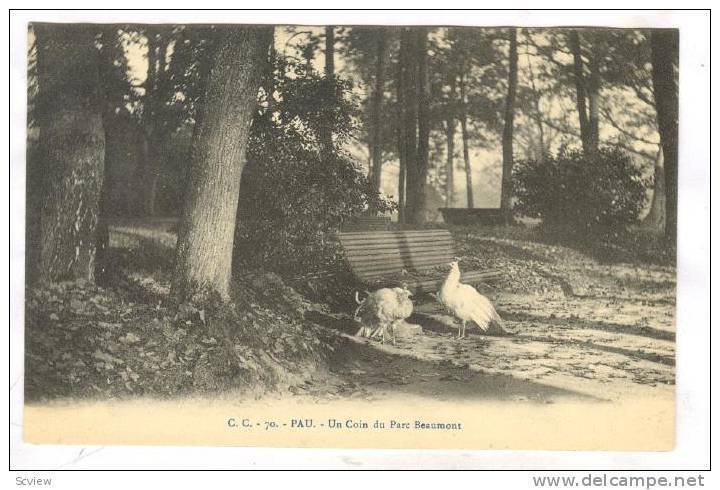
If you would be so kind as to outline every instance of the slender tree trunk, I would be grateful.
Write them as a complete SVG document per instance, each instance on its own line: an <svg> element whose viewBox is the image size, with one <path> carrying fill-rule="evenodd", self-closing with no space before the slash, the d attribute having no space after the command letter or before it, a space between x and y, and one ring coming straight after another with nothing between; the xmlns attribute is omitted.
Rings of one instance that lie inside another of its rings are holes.
<svg viewBox="0 0 720 490"><path fill-rule="evenodd" d="M446 116L445 125L447 152L446 159L446 167L445 171L446 175L445 189L446 207L453 207L454 203L454 162L456 123L456 116L455 111L457 111L456 90L456 84L457 78L455 70L451 68L447 75L449 88L449 98L446 110Z"/></svg>
<svg viewBox="0 0 720 490"><path fill-rule="evenodd" d="M403 70L404 76L403 88L405 104L404 116L404 132L405 140L404 145L405 159L405 202L404 217L406 222L413 223L416 215L417 201L417 195L416 191L419 179L418 170L418 148L417 144L418 138L417 130L418 110L418 81L417 50L415 46L413 28L404 28L402 42L405 46L405 65Z"/></svg>
<svg viewBox="0 0 720 490"><path fill-rule="evenodd" d="M529 51L530 42L529 40L530 34L526 31L526 55L529 73L534 112L533 119L535 120L538 130L538 152L537 161L543 164L546 151L546 147L544 130L538 92L536 87L534 71Z"/></svg>
<svg viewBox="0 0 720 490"><path fill-rule="evenodd" d="M405 197L407 158L406 145L406 135L405 118L406 104L405 87L406 77L405 73L407 61L407 43L405 39L406 33L404 28L400 28L400 43L397 67L396 80L396 104L397 110L396 114L397 120L396 124L397 132L397 143L399 162L398 187L398 223L405 223Z"/></svg>
<svg viewBox="0 0 720 490"><path fill-rule="evenodd" d="M658 151L654 166L654 176L653 193L650 210L648 214L643 221L643 225L653 230L664 231L666 218L665 214L666 210L664 162L662 146Z"/></svg>
<svg viewBox="0 0 720 490"><path fill-rule="evenodd" d="M445 125L447 150L446 167L446 180L445 185L446 207L453 207L454 193L454 143L456 124L454 118L450 115L447 116Z"/></svg>
<svg viewBox="0 0 720 490"><path fill-rule="evenodd" d="M264 90L266 94L267 110L269 117L272 117L273 111L274 113L275 103L274 94L276 89L275 84L275 77L274 73L275 69L275 64L277 55L274 46L274 29L269 35L269 42L270 46L267 59L264 86Z"/></svg>
<svg viewBox="0 0 720 490"><path fill-rule="evenodd" d="M387 53L387 46L386 33L384 28L377 29L376 50L375 77L375 83L372 102L371 149L371 158L372 162L371 171L372 183L373 187L376 191L380 191L382 170L382 131L383 127L382 120L382 104L384 96L385 78L385 68Z"/></svg>
<svg viewBox="0 0 720 490"><path fill-rule="evenodd" d="M588 81L588 87L587 91L589 107L588 124L588 145L591 152L596 152L599 144L599 114L600 80L598 55L595 51L592 55L590 63L590 75Z"/></svg>
<svg viewBox="0 0 720 490"><path fill-rule="evenodd" d="M35 24L38 59L38 80L40 91L39 123L43 184L42 188L27 190L42 194L42 203L40 211L39 258L37 273L28 276L50 281L70 279L95 280L96 235L104 170L104 149L105 141L99 96L98 53L94 45L95 31L85 25L71 24Z"/></svg>
<svg viewBox="0 0 720 490"><path fill-rule="evenodd" d="M256 104L262 69L269 49L267 27L224 27L209 80L206 87L200 116L194 130L190 175L178 242L176 261L172 287L174 296L182 300L199 288L215 290L224 298L229 297L234 234L241 177L249 132Z"/></svg>
<svg viewBox="0 0 720 490"><path fill-rule="evenodd" d="M147 31L148 53L148 67L144 84L145 92L143 98L143 113L145 137L147 145L144 149L144 165L140 183L143 196L144 213L152 217L155 213L155 191L157 183L159 151L157 147L158 143L156 121L158 116L157 111L159 59L161 50L160 45L159 34L155 28L148 27Z"/></svg>
<svg viewBox="0 0 720 490"><path fill-rule="evenodd" d="M467 126L467 97L465 89L464 74L461 74L460 79L461 112L460 117L461 130L463 146L463 156L465 169L466 179L467 208L474 208L473 188L472 169L469 153L469 136Z"/></svg>
<svg viewBox="0 0 720 490"><path fill-rule="evenodd" d="M144 128L147 146L141 184L143 191L144 213L149 216L156 215L157 190L163 163L162 150L165 144L167 135L164 131L160 122L163 97L167 92L167 87L165 86L167 66L167 53L169 45L169 39L164 28L160 27L147 27L148 49L148 67L144 84L145 92L143 99L144 109Z"/></svg>
<svg viewBox="0 0 720 490"><path fill-rule="evenodd" d="M570 30L569 38L573 59L574 77L576 89L576 105L578 113L582 145L585 153L591 153L592 150L590 122L588 116L586 90L584 72L584 65L583 61L579 34L577 30Z"/></svg>
<svg viewBox="0 0 720 490"><path fill-rule="evenodd" d="M412 223L417 224L423 224L426 220L426 196L427 178L429 166L429 149L430 115L428 85L427 58L427 29L420 27L414 29L417 65L418 139L416 180L412 188L414 205Z"/></svg>
<svg viewBox="0 0 720 490"><path fill-rule="evenodd" d="M653 29L651 33L652 65L652 75L658 123L664 158L664 166L666 205L666 216L665 237L669 244L675 245L677 238L677 203L678 181L678 62L679 43L678 31L674 29Z"/></svg>
<svg viewBox="0 0 720 490"><path fill-rule="evenodd" d="M325 64L324 71L327 84L327 91L325 109L325 121L322 127L320 137L321 146L326 154L330 154L333 152L332 125L333 123L332 118L334 102L334 96L335 86L334 82L335 72L335 47L334 26L325 26Z"/></svg>
<svg viewBox="0 0 720 490"><path fill-rule="evenodd" d="M325 77L329 79L333 78L335 73L335 47L334 26L325 26Z"/></svg>
<svg viewBox="0 0 720 490"><path fill-rule="evenodd" d="M405 207L406 189L406 185L407 163L405 158L401 158L399 162L398 192L398 222L404 224L405 222Z"/></svg>
<svg viewBox="0 0 720 490"><path fill-rule="evenodd" d="M118 42L118 32L116 26L108 26L101 29L101 48L99 54L99 86L102 93L100 97L103 109L101 113L105 135L104 168L104 175L100 197L96 241L95 278L99 284L105 283L107 276L109 240L109 220L111 208L119 204L111 199L117 188L115 174L118 170L112 168L113 162L118 162L118 155L124 153L123 144L124 128L120 129L119 124L115 124L115 108L110 98L112 90L114 66L116 55L115 48Z"/></svg>
<svg viewBox="0 0 720 490"><path fill-rule="evenodd" d="M517 66L518 62L517 43L517 31L513 28L510 33L509 63L508 78L508 89L505 108L503 137L502 142L503 154L501 192L501 208L506 224L512 222L512 178L513 156L513 141L515 106L515 102L517 87Z"/></svg>

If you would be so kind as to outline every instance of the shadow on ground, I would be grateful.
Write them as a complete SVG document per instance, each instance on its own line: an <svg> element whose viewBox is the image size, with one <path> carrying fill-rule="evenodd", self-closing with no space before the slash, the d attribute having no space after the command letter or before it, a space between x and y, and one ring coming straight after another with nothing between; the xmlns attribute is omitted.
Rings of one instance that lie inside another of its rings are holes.
<svg viewBox="0 0 720 490"><path fill-rule="evenodd" d="M394 394L401 393L412 396L425 397L435 400L466 401L490 400L495 401L527 401L550 404L560 398L596 401L600 399L578 392L518 378L503 374L489 373L471 369L466 366L459 366L448 360L424 360L413 356L412 351L399 349L388 344L381 346L371 340L352 337L357 326L346 317L338 317L314 311L306 313L306 320L344 334L343 340L335 350L329 361L331 371L351 386L356 385L366 388L371 394L382 395L385 390ZM440 321L432 321L422 326L440 329ZM428 317L418 316L420 320Z"/></svg>

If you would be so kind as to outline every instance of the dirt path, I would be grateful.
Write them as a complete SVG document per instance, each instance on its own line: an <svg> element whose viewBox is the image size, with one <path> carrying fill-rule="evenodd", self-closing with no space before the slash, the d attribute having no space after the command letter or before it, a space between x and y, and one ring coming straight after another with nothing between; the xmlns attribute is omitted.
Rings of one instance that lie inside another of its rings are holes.
<svg viewBox="0 0 720 490"><path fill-rule="evenodd" d="M670 399L674 398L675 360L675 268L630 264L604 264L572 249L525 240L492 237L485 234L464 232L455 236L462 269L501 268L505 277L497 283L477 287L495 304L512 336L504 337L483 336L469 329L467 339L455 340L456 323L431 297L416 305L416 314L409 320L422 326L425 334L411 339L400 339L395 346L353 337L357 327L349 314L329 315L321 314L310 320L342 333L345 340L330 361L331 376L310 381L296 389L297 394L323 399L362 397L372 399L414 395L421 398L470 400L477 399L510 400L549 403L562 399L623 401L637 397ZM163 222L139 227L133 224L114 228L114 237L157 242L171 248L175 239L170 224ZM153 255L146 268L156 276L163 272L157 265L163 263ZM133 257L133 266L142 266L143 262Z"/></svg>

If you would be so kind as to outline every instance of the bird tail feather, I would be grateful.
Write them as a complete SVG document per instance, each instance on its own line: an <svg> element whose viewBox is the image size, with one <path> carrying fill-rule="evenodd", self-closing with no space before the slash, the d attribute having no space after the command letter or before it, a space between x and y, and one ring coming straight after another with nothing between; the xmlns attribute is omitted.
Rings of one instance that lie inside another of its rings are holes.
<svg viewBox="0 0 720 490"><path fill-rule="evenodd" d="M482 331L486 333L490 331L494 323L497 328L493 329L494 330L503 331L504 322L491 303L488 302L487 306L487 310L483 308L473 314L471 319Z"/></svg>

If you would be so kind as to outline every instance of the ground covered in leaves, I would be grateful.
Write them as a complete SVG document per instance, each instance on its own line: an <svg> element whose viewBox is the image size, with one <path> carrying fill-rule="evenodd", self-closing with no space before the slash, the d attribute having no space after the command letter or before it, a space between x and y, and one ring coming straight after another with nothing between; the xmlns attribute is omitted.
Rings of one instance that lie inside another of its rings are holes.
<svg viewBox="0 0 720 490"><path fill-rule="evenodd" d="M409 320L422 326L424 335L398 340L396 345L353 336L359 326L352 318L352 280L348 274L328 277L289 278L258 272L236 279L232 306L224 306L210 300L176 305L169 298L170 269L175 238L173 220L116 223L111 229L112 267L101 286L80 282L43 285L26 289L26 359L25 388L27 401L73 398L107 399L146 396L163 398L189 394L235 393L239 397L259 397L273 391L322 400L352 397L371 399L404 393L443 399L501 399L551 402L561 397L620 400L640 394L672 398L674 389L675 315L675 267L620 254L616 260L539 239L524 228L453 229L462 270L496 268L503 270L503 278L478 288L496 304L511 337L482 336L477 331L460 341L454 339L456 323L432 298L416 298L416 314Z"/></svg>

